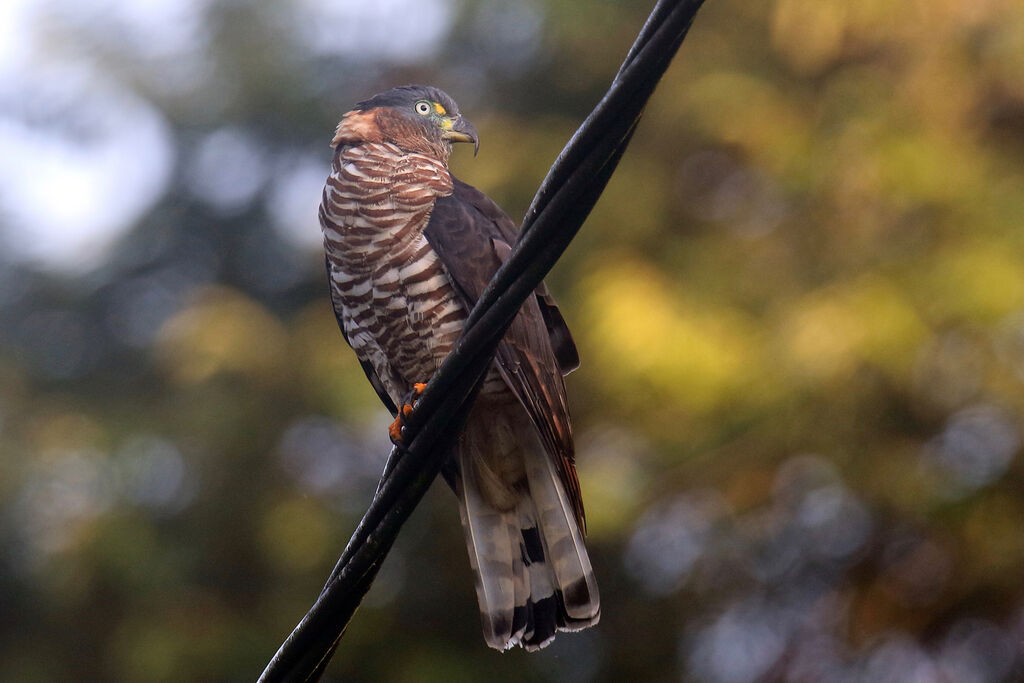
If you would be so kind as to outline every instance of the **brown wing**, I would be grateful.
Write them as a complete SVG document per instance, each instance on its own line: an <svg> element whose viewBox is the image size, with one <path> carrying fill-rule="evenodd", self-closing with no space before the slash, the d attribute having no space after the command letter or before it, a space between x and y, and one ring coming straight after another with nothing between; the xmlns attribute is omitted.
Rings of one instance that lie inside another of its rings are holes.
<svg viewBox="0 0 1024 683"><path fill-rule="evenodd" d="M574 465L574 447L562 374L579 366L578 355L570 333L553 299L546 289L538 288L537 295L526 301L497 349L496 359L502 375L530 416L549 455L554 459L581 526L584 522L582 499ZM515 225L493 202L475 188L456 180L453 195L437 199L425 232L428 241L440 257L468 308L474 304L495 272L508 255L515 237Z"/></svg>
<svg viewBox="0 0 1024 683"><path fill-rule="evenodd" d="M579 367L580 361L574 341L557 305L544 282L534 291L551 340L551 344L563 375L568 374ZM490 236L497 238L509 245L513 244L518 236L518 229L516 225L493 200L477 189L453 177L454 185L454 197L467 204L478 212L486 221L491 223Z"/></svg>

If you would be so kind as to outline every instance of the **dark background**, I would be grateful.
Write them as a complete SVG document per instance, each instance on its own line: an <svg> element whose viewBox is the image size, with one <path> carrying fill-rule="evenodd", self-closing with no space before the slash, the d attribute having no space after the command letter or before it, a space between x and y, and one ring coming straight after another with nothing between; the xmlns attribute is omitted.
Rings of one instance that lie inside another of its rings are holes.
<svg viewBox="0 0 1024 683"><path fill-rule="evenodd" d="M549 280L576 335L584 366L569 378L591 550L604 599L602 624L534 655L492 652L484 646L455 500L438 485L412 517L329 668L336 681L1004 681L1024 678L1024 422L1024 4L1007 1L710 0L648 108L635 140L594 214ZM388 419L337 330L328 299L315 215L335 123L354 101L394 85L425 81L449 91L481 132L480 157L458 148L453 170L494 197L518 220L559 149L604 91L651 6L644 1L287 0L15 1L0 15L0 680L252 680L311 603L369 499L386 454Z"/></svg>

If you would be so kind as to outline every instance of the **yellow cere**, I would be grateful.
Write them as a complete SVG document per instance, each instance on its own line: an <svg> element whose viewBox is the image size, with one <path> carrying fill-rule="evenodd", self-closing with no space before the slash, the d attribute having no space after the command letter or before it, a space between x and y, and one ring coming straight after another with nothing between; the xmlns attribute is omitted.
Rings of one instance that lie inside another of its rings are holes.
<svg viewBox="0 0 1024 683"><path fill-rule="evenodd" d="M435 103L432 103L436 113L440 115L445 115L446 111L444 107L438 103L434 102Z"/></svg>

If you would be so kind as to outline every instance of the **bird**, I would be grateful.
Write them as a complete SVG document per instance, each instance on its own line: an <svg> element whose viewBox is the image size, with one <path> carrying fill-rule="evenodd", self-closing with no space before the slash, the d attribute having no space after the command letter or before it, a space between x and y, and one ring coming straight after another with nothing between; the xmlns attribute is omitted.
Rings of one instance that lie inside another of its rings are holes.
<svg viewBox="0 0 1024 683"><path fill-rule="evenodd" d="M397 417L389 430L393 442L402 442L402 418L456 343L470 310L497 269L509 257L518 226L486 194L453 176L448 167L453 143L470 143L479 151L479 135L449 95L433 86L409 85L386 90L354 105L340 120L331 143L333 158L319 210L333 310L343 334L384 405ZM598 588L584 540L585 516L575 465L573 437L563 377L580 365L578 351L559 307L543 282L521 307L500 344L463 429L441 471L457 496L487 646L503 651L518 645L531 652L550 644L558 631L578 631L598 623L601 614Z"/></svg>

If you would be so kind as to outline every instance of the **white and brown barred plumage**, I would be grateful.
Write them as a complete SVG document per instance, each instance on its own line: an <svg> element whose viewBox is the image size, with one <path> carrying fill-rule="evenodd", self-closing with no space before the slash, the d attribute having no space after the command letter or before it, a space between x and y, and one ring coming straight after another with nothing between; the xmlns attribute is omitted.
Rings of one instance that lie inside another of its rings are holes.
<svg viewBox="0 0 1024 683"><path fill-rule="evenodd" d="M449 96L434 87L408 86L387 91L359 104L342 118L332 142L335 151L320 210L333 304L341 329L382 400L394 413L415 382L426 382L452 349L469 309L506 256L515 237L515 225L488 197L450 175L447 163L453 141L476 142L476 133ZM502 650L517 644L535 650L549 643L557 630L580 630L599 621L599 593L583 540L584 514L574 463L573 442L562 376L579 365L571 334L543 284L522 308L502 342L465 429L443 472L457 494L488 645Z"/></svg>

